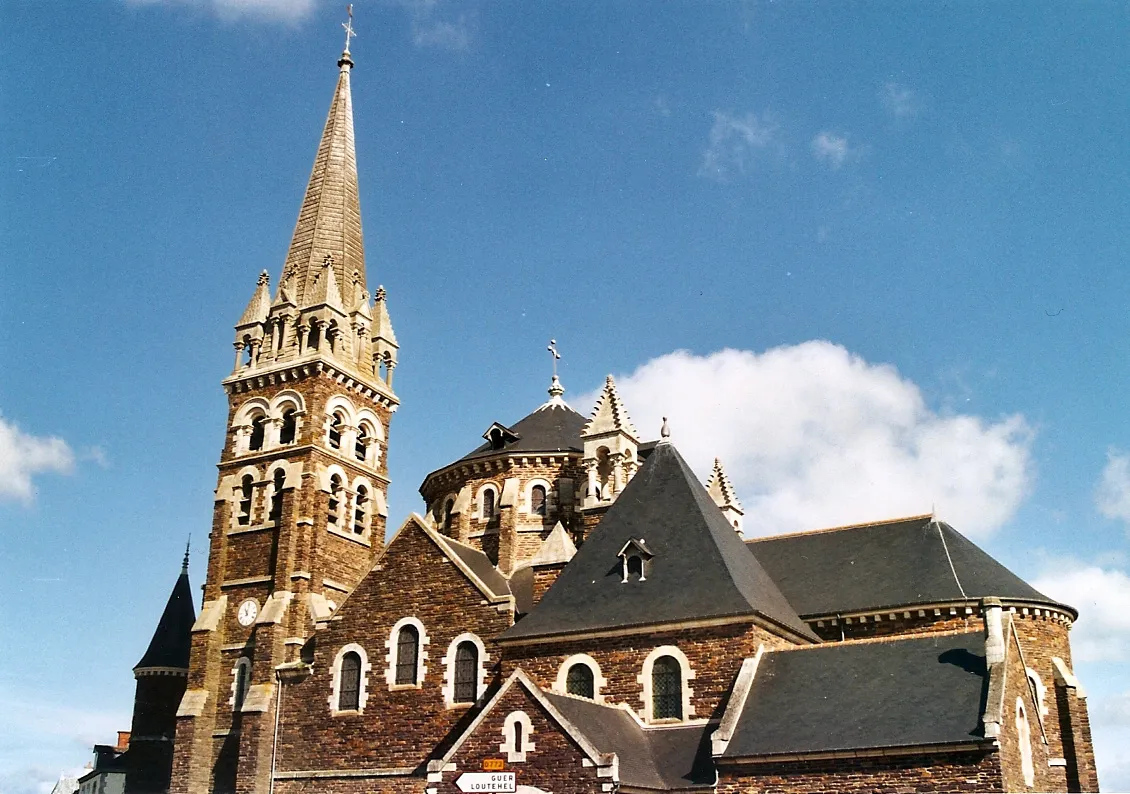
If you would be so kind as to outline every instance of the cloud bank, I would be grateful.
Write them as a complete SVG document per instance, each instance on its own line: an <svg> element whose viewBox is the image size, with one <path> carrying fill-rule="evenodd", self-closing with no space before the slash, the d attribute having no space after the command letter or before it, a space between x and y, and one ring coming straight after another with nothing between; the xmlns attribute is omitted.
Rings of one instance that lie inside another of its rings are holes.
<svg viewBox="0 0 1130 794"><path fill-rule="evenodd" d="M715 455L721 458L745 505L747 534L764 535L929 512L932 507L965 534L984 538L1010 519L1030 487L1032 430L1021 415L991 420L966 414L942 415L928 408L918 387L890 366L870 363L829 341L812 341L762 352L728 349L702 356L680 350L649 361L627 376L617 376L617 384L633 421L645 439L657 438L663 415L670 418L674 444L703 479ZM585 408L595 403L596 393L579 397L576 404Z"/></svg>
<svg viewBox="0 0 1130 794"><path fill-rule="evenodd" d="M1106 517L1124 522L1130 532L1130 456L1112 449L1108 453L1108 459L1095 494L1095 504L1100 513Z"/></svg>
<svg viewBox="0 0 1130 794"><path fill-rule="evenodd" d="M73 451L65 441L56 437L35 436L23 432L13 423L0 416L0 501L14 500L29 503L34 497L33 477L47 473L68 473L73 469L75 458Z"/></svg>
<svg viewBox="0 0 1130 794"><path fill-rule="evenodd" d="M1073 627L1071 637L1073 659L1077 662L1122 661L1130 660L1130 575L1121 570L1071 560L1060 561L1048 569L1032 583L1038 590L1055 599L1076 607L1081 613Z"/></svg>
<svg viewBox="0 0 1130 794"><path fill-rule="evenodd" d="M838 170L846 161L858 159L859 155L858 149L849 145L848 137L842 135L838 135L829 131L822 131L814 137L811 145L814 156L829 165L833 170Z"/></svg>

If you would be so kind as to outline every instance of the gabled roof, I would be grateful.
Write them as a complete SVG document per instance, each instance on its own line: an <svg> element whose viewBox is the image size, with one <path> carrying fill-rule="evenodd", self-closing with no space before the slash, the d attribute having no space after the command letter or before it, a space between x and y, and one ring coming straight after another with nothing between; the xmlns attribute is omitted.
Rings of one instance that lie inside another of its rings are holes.
<svg viewBox="0 0 1130 794"><path fill-rule="evenodd" d="M584 417L563 403L547 405L533 412L506 429L517 438L505 442L501 450L493 449L489 441L481 445L460 459L464 461L496 454L527 452L531 453L568 452L583 452L580 440L581 431L586 421Z"/></svg>
<svg viewBox="0 0 1130 794"><path fill-rule="evenodd" d="M814 616L989 597L1045 603L1073 611L1038 592L946 523L923 516L815 532L753 539L747 545L802 616Z"/></svg>
<svg viewBox="0 0 1130 794"><path fill-rule="evenodd" d="M952 635L926 635L880 642L871 641L840 643L766 652L758 665L756 675L730 741L721 757L725 759L914 746L974 743L983 739L981 718L988 681L982 632Z"/></svg>
<svg viewBox="0 0 1130 794"><path fill-rule="evenodd" d="M815 638L756 559L748 550L675 448L669 444L660 444L617 498L594 531L532 611L500 636L501 640L550 636L725 617L758 616L807 638ZM620 551L631 539L642 539L654 556L648 564L647 580L622 583Z"/></svg>
<svg viewBox="0 0 1130 794"><path fill-rule="evenodd" d="M445 536L426 527L421 518L418 522L423 530L451 557L455 558L485 586L495 598L500 598L510 595L510 588L506 578L497 569L486 554L480 550Z"/></svg>
<svg viewBox="0 0 1130 794"><path fill-rule="evenodd" d="M609 706L570 696L544 692L544 697L578 730L597 748L605 753L615 753L619 760L620 783L624 786L664 790L680 790L699 787L713 788L715 774L710 754L709 734L714 726L700 723L681 727L646 728L623 707Z"/></svg>
<svg viewBox="0 0 1130 794"><path fill-rule="evenodd" d="M148 647L140 661L135 665L134 670L154 668L188 669L191 644L191 630L196 618L187 568L187 552L185 563L166 604Z"/></svg>

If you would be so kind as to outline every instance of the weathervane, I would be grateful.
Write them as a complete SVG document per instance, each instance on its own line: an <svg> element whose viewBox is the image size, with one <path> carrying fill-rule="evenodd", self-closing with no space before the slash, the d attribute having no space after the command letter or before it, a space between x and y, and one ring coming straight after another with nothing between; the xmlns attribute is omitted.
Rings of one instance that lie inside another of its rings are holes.
<svg viewBox="0 0 1130 794"><path fill-rule="evenodd" d="M345 45L344 52L349 53L350 49L350 39L357 35L352 27L353 11L353 5L349 4L347 7L347 13L349 18L347 22L342 24L342 26L345 31Z"/></svg>
<svg viewBox="0 0 1130 794"><path fill-rule="evenodd" d="M557 362L561 357L556 348L556 344L555 339L551 339L549 344L546 349L551 353L553 361L553 379L557 380Z"/></svg>

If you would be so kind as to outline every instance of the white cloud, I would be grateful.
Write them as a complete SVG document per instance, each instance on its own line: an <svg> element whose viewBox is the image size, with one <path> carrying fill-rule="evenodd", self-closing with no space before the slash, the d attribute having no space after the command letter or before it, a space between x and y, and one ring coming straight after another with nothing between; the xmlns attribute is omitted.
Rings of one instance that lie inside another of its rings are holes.
<svg viewBox="0 0 1130 794"><path fill-rule="evenodd" d="M896 82L887 82L880 91L880 100L885 110L896 119L909 119L917 115L923 109L923 103L919 94L912 89Z"/></svg>
<svg viewBox="0 0 1130 794"><path fill-rule="evenodd" d="M295 23L306 18L315 7L316 0L126 0L127 5L142 6L184 6L211 13L226 21L232 21L243 18L265 21Z"/></svg>
<svg viewBox="0 0 1130 794"><path fill-rule="evenodd" d="M1125 522L1130 530L1130 455L1121 454L1115 450L1109 450L1108 459L1095 494L1096 507L1102 515Z"/></svg>
<svg viewBox="0 0 1130 794"><path fill-rule="evenodd" d="M988 535L1011 517L1029 488L1031 429L1020 415L990 421L973 415L941 415L927 407L919 388L890 366L872 364L827 341L812 341L758 353L729 349L701 357L682 350L656 358L616 381L628 410L644 438L656 438L663 415L670 417L674 443L700 476L707 474L714 455L721 457L745 505L747 533L770 534L927 512L935 505L941 517L971 536ZM595 394L582 396L577 404L586 407L595 403Z"/></svg>
<svg viewBox="0 0 1130 794"><path fill-rule="evenodd" d="M721 181L728 179L731 174L744 172L748 161L757 150L763 149L773 141L776 131L776 125L759 119L752 113L739 117L715 110L713 124L709 134L709 141L703 155L703 161L698 173L703 176Z"/></svg>
<svg viewBox="0 0 1130 794"><path fill-rule="evenodd" d="M26 434L15 425L0 416L0 501L12 499L30 503L34 493L32 478L41 473L70 473L74 464L74 453L65 441L56 437L45 437Z"/></svg>
<svg viewBox="0 0 1130 794"><path fill-rule="evenodd" d="M465 13L453 18L442 9L440 0L393 0L406 11L410 21L413 41L416 46L459 51L468 49L472 40L472 23Z"/></svg>
<svg viewBox="0 0 1130 794"><path fill-rule="evenodd" d="M837 135L829 131L822 131L814 137L811 145L814 156L819 160L826 162L834 169L838 169L848 160L858 159L860 153L857 148L850 146L846 136Z"/></svg>
<svg viewBox="0 0 1130 794"><path fill-rule="evenodd" d="M1050 566L1031 584L1050 597L1077 608L1081 615L1072 628L1071 640L1073 657L1076 662L1117 661L1130 659L1130 578L1125 571L1072 560L1058 560L1054 566Z"/></svg>

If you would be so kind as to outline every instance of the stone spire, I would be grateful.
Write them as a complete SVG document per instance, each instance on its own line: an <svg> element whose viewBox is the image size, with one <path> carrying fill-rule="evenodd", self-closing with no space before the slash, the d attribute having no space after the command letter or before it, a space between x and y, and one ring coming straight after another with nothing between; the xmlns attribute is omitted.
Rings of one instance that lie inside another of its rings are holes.
<svg viewBox="0 0 1130 794"><path fill-rule="evenodd" d="M608 375L603 389L589 421L582 432L582 435L594 435L619 432L630 436L633 440L638 439L638 435L617 392L613 377Z"/></svg>
<svg viewBox="0 0 1130 794"><path fill-rule="evenodd" d="M293 268L293 280L289 293L302 309L311 305L325 258L331 256L334 280L339 285L350 284L355 271L361 275L361 285L364 289L365 270L350 84L350 71L354 63L347 48L338 61L340 71L336 88L287 256L284 272Z"/></svg>
<svg viewBox="0 0 1130 794"><path fill-rule="evenodd" d="M708 493L721 510L736 531L741 532L744 512L733 485L725 472L720 459L715 458L712 472L705 486Z"/></svg>
<svg viewBox="0 0 1130 794"><path fill-rule="evenodd" d="M269 276L266 269L259 274L256 289L237 325L237 330L249 326L254 326L263 322L268 316L271 304L269 289Z"/></svg>

